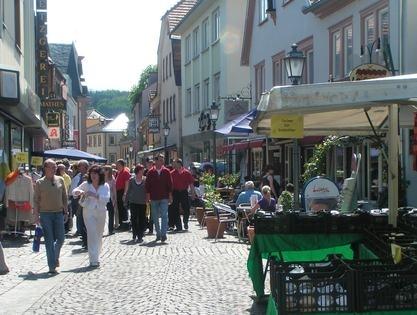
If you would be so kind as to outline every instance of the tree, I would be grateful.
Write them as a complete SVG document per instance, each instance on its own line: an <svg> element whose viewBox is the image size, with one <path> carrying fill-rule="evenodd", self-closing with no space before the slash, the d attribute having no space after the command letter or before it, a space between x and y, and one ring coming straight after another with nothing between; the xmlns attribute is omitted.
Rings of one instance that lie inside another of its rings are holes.
<svg viewBox="0 0 417 315"><path fill-rule="evenodd" d="M155 65L148 65L142 72L140 76L140 78L137 84L133 86L129 93L128 98L131 104L134 104L138 102L141 94L143 90L147 87L148 83L148 79L150 75L150 73L155 72L157 72L157 66Z"/></svg>

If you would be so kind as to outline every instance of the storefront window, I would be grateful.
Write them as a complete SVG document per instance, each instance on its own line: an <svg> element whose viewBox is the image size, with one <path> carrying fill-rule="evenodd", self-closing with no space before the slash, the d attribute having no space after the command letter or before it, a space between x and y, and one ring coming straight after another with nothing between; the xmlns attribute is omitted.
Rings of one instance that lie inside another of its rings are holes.
<svg viewBox="0 0 417 315"><path fill-rule="evenodd" d="M253 177L257 179L261 177L262 176L263 160L263 155L262 148L255 148L251 150L253 151L252 152L253 170L252 171Z"/></svg>

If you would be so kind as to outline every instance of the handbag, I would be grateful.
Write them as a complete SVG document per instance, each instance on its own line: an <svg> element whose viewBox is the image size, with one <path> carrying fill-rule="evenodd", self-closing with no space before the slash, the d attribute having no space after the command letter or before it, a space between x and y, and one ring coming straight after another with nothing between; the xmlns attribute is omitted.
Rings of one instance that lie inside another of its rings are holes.
<svg viewBox="0 0 417 315"><path fill-rule="evenodd" d="M79 197L79 202L78 202L81 207L84 207L86 203L87 199L87 197L85 193L83 194Z"/></svg>

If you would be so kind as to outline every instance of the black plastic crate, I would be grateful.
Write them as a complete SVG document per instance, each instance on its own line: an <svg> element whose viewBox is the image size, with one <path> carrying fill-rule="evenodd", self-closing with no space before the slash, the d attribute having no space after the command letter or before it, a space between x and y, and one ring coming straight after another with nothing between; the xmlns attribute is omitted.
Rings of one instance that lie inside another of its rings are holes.
<svg viewBox="0 0 417 315"><path fill-rule="evenodd" d="M384 311L388 310L392 311L409 310L417 310L417 273L415 265L402 265L363 266L352 266L356 271L357 303L357 311L363 312L366 311Z"/></svg>
<svg viewBox="0 0 417 315"><path fill-rule="evenodd" d="M274 234L291 233L290 228L291 224L292 216L288 215L282 215L280 216L267 218L263 217L255 217L254 221L255 233L258 234Z"/></svg>
<svg viewBox="0 0 417 315"><path fill-rule="evenodd" d="M369 215L364 213L352 213L354 214L331 215L328 222L328 231L331 233L349 233L362 232L364 228L366 228L369 224Z"/></svg>
<svg viewBox="0 0 417 315"><path fill-rule="evenodd" d="M312 312L352 312L354 309L354 276L353 272L342 265L335 265L331 262L315 263L287 264L287 265L277 262L273 262L271 268L271 293L275 300L279 310L279 314L296 314ZM296 268L303 268L302 274L299 271L292 273Z"/></svg>

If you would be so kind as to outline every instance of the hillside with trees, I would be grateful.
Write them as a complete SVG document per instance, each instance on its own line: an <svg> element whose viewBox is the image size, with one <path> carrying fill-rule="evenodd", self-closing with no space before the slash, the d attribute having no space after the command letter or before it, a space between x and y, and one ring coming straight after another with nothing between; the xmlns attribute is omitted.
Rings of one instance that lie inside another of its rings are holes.
<svg viewBox="0 0 417 315"><path fill-rule="evenodd" d="M126 113L129 117L131 109L131 106L128 98L129 92L125 91L113 90L106 90L102 91L90 91L89 95L91 99L91 102L88 109L95 109L107 117L112 118L116 116L121 113Z"/></svg>

